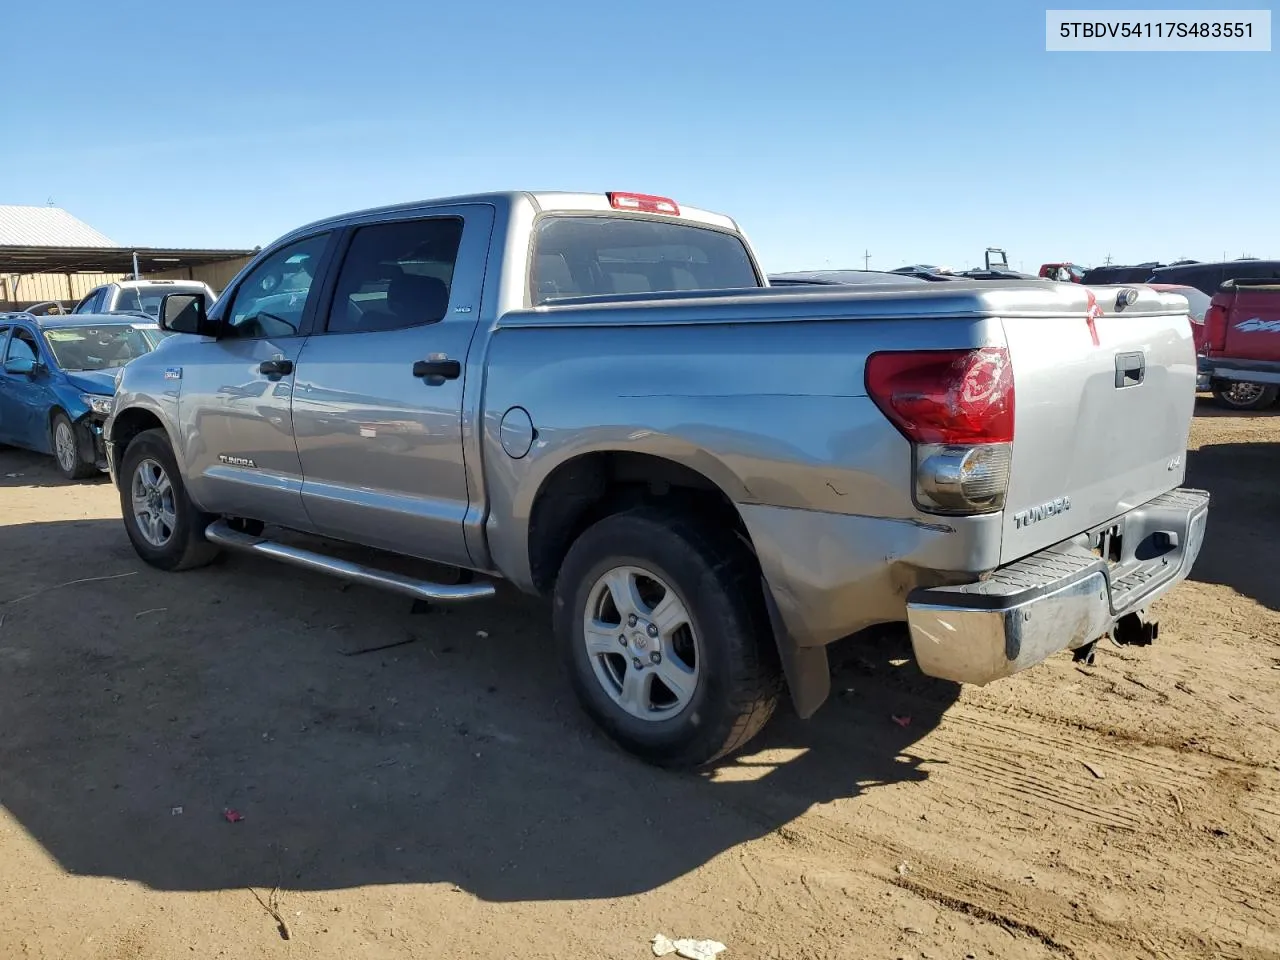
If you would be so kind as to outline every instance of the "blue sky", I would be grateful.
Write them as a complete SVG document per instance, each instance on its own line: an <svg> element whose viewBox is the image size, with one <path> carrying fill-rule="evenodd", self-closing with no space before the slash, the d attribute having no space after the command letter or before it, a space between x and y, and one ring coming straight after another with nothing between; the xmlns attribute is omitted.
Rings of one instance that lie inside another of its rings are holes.
<svg viewBox="0 0 1280 960"><path fill-rule="evenodd" d="M1150 259L1280 256L1280 125L1273 110L1280 94L1280 54L1046 54L1043 4L652 0L631 4L576 0L436 2L227 0L214 4L49 0L7 8L3 33L24 43L6 57L0 203L56 203L124 244L253 247L313 218L381 203L496 189L620 189L656 193L732 215L746 228L769 270L861 266L867 249L874 269L919 262L964 266L995 244L1028 270L1047 260L1135 262Z"/></svg>

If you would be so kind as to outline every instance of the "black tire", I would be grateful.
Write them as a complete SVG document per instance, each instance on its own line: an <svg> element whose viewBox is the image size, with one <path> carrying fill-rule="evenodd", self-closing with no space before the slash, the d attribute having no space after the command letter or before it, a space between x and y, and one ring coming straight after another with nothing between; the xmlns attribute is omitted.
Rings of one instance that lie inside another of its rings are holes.
<svg viewBox="0 0 1280 960"><path fill-rule="evenodd" d="M561 567L554 594L554 630L576 692L586 712L623 748L649 762L665 767L686 768L710 763L743 746L761 730L774 711L782 686L782 675L754 558L731 533L718 532L692 518L649 508L640 508L606 517L585 531L571 547ZM605 690L597 676L585 642L584 617L593 585L611 568L631 565L651 572L673 588L688 611L699 640L699 678L686 706L673 716L659 720L641 719L625 711Z"/></svg>
<svg viewBox="0 0 1280 960"><path fill-rule="evenodd" d="M138 555L150 565L168 571L179 571L207 565L219 555L219 548L204 538L204 530L216 517L197 510L187 495L180 472L165 432L158 428L140 432L129 444L122 455L118 472L121 507L126 531ZM135 514L132 493L133 483L139 467L146 459L159 464L168 480L172 491L173 514L176 521L167 540L161 545L152 544L143 533Z"/></svg>
<svg viewBox="0 0 1280 960"><path fill-rule="evenodd" d="M1211 383L1212 394L1219 405L1231 410L1255 410L1264 409L1275 403L1280 393L1279 387L1223 380L1216 380ZM1249 391L1250 395L1246 399L1234 390L1238 387L1254 387L1258 389Z"/></svg>
<svg viewBox="0 0 1280 960"><path fill-rule="evenodd" d="M100 473L92 459L92 451L86 463L85 439L82 433L64 412L57 411L50 421L50 436L56 465L60 474L67 480L83 480ZM64 430L69 433L71 446L71 465L64 464L62 454L58 447L59 432Z"/></svg>

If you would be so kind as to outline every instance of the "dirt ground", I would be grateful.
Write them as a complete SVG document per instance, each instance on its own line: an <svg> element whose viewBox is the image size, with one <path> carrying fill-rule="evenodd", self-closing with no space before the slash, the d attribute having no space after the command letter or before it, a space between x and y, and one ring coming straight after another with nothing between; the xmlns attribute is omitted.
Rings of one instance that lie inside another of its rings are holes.
<svg viewBox="0 0 1280 960"><path fill-rule="evenodd" d="M1149 650L1105 648L1092 668L1063 657L987 689L959 688L919 676L896 635L848 652L832 701L809 723L783 712L751 751L702 776L660 773L612 749L578 712L549 647L546 609L510 593L496 603L414 615L400 599L244 556L192 573L166 576L139 563L124 536L114 490L104 482L64 485L46 460L0 451L0 956L3 960L424 957L647 958L653 934L717 938L738 958L1280 957L1280 581L1272 551L1280 539L1280 415L1219 415L1203 405L1193 431L1188 482L1214 492L1208 537L1193 579L1160 604L1161 637Z"/></svg>

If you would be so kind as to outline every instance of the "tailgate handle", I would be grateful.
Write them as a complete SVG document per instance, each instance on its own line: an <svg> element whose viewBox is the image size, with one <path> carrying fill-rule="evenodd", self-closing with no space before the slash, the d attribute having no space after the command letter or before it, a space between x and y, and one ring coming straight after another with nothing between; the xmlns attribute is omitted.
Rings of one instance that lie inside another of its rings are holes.
<svg viewBox="0 0 1280 960"><path fill-rule="evenodd" d="M1120 389L1141 384L1145 376L1145 354L1141 352L1117 354L1115 358L1115 388Z"/></svg>

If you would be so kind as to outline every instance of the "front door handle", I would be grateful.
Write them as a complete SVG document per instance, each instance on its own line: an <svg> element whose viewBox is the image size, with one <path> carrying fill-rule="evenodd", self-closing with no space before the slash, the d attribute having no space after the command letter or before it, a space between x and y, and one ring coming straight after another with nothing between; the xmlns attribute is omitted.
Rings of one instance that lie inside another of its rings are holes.
<svg viewBox="0 0 1280 960"><path fill-rule="evenodd" d="M292 373L294 368L293 362L288 359L274 359L261 362L259 369L260 373L269 377L280 377L288 375Z"/></svg>
<svg viewBox="0 0 1280 960"><path fill-rule="evenodd" d="M457 379L461 373L461 365L459 361L440 356L427 360L419 360L414 363L412 369L413 376L417 378L439 378L447 380Z"/></svg>

